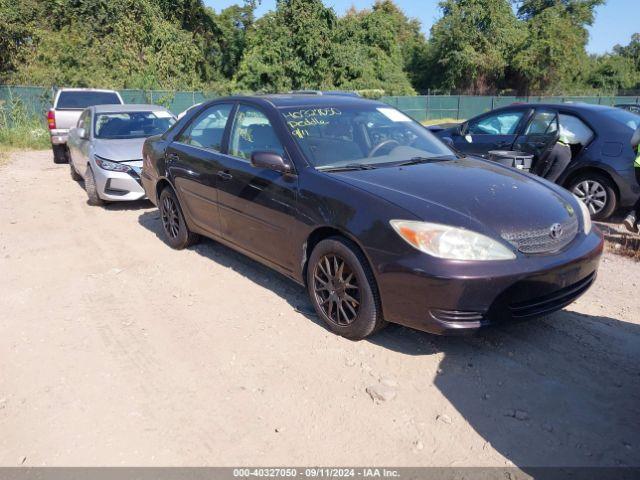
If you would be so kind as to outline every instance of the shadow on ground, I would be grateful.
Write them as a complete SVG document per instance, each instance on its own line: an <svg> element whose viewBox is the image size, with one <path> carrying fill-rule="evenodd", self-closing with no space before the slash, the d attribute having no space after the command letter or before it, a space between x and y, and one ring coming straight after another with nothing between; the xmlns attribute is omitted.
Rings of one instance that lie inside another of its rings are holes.
<svg viewBox="0 0 640 480"><path fill-rule="evenodd" d="M452 423L466 422L493 448L515 465L524 469L534 466L640 466L640 326L608 317L585 315L565 310L545 318L524 323L497 327L472 337L439 337L393 325L367 340L379 347L410 356L442 354L435 384L460 415ZM271 290L312 321L320 323L307 299L304 288L241 254L210 240L204 240L192 249L208 259L242 274L249 280ZM163 240L159 215L156 210L140 214L139 223Z"/></svg>

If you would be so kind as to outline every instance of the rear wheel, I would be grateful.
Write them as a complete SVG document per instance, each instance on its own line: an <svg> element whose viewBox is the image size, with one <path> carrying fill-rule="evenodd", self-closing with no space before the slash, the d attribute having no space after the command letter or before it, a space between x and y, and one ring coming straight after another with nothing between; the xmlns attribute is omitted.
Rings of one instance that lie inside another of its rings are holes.
<svg viewBox="0 0 640 480"><path fill-rule="evenodd" d="M167 242L172 248L180 250L188 247L196 243L200 239L198 235L190 231L187 225L178 200L172 188L166 187L161 191L158 203L162 222L163 229Z"/></svg>
<svg viewBox="0 0 640 480"><path fill-rule="evenodd" d="M90 166L87 166L87 170L85 176L85 189L88 197L88 201L89 205L96 206L103 206L106 202L100 198L98 194L97 187L95 182L95 178L92 170Z"/></svg>
<svg viewBox="0 0 640 480"><path fill-rule="evenodd" d="M52 145L53 155L53 159L54 163L59 164L63 164L68 163L68 151L67 146L63 144L64 145Z"/></svg>
<svg viewBox="0 0 640 480"><path fill-rule="evenodd" d="M585 173L574 179L569 186L569 190L573 193L586 205L593 220L602 220L608 218L615 210L617 206L617 198L615 188L612 182L606 177L597 173Z"/></svg>
<svg viewBox="0 0 640 480"><path fill-rule="evenodd" d="M311 254L307 270L307 290L317 315L324 320L330 330L337 334L353 340L360 340L383 328L386 324L383 318L379 296L373 275L365 257L354 243L342 237L331 237L318 243Z"/></svg>

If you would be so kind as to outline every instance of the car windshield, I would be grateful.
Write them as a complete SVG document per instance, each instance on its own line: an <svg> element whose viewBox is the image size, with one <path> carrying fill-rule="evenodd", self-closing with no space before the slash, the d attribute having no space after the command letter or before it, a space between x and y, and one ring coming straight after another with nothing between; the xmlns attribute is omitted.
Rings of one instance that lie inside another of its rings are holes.
<svg viewBox="0 0 640 480"><path fill-rule="evenodd" d="M636 130L640 125L640 115L625 110L612 108L605 111L605 115L616 122L623 125L627 126L632 132Z"/></svg>
<svg viewBox="0 0 640 480"><path fill-rule="evenodd" d="M167 111L159 110L161 111L129 112L97 113L95 123L95 137L103 139L119 139L142 138L164 133L175 121L174 117Z"/></svg>
<svg viewBox="0 0 640 480"><path fill-rule="evenodd" d="M56 109L61 110L69 109L67 110L84 109L90 106L112 104L122 104L121 100L115 92L85 91L61 91L56 104Z"/></svg>
<svg viewBox="0 0 640 480"><path fill-rule="evenodd" d="M456 154L421 125L394 108L381 106L375 105L361 105L284 108L280 110L291 133L311 164L318 169L327 170L333 168L370 168L409 162L444 160L456 158Z"/></svg>

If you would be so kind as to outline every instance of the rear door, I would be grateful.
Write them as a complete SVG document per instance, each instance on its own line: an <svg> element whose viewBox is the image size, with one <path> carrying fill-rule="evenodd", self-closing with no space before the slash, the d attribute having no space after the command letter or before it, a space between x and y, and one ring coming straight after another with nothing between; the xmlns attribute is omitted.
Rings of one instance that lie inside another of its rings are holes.
<svg viewBox="0 0 640 480"><path fill-rule="evenodd" d="M522 133L517 137L512 149L535 155L531 171L542 176L547 169L546 161L559 138L559 115L556 110L547 108L536 108L528 123Z"/></svg>
<svg viewBox="0 0 640 480"><path fill-rule="evenodd" d="M455 135L454 142L455 148L465 153L486 157L491 150L511 150L524 120L530 109L526 108L495 111L475 118L462 125L459 134Z"/></svg>
<svg viewBox="0 0 640 480"><path fill-rule="evenodd" d="M214 235L220 233L220 224L217 193L216 189L217 173L221 168L223 145L228 122L235 105L231 102L212 104L193 119L168 147L165 154L167 168L172 178L185 213L198 227Z"/></svg>

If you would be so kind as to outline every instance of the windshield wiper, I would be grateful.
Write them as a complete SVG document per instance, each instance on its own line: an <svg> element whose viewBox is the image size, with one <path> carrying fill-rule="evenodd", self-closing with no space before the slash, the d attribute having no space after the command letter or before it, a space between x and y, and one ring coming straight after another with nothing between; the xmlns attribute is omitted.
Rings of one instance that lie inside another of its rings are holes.
<svg viewBox="0 0 640 480"><path fill-rule="evenodd" d="M434 162L441 161L451 160L456 157L452 155L442 155L440 156L432 156L426 157L420 156L412 157L411 159L397 163L394 163L393 166L400 166L413 165L417 164Z"/></svg>
<svg viewBox="0 0 640 480"><path fill-rule="evenodd" d="M317 171L332 172L339 171L362 170L371 170L377 168L370 164L363 164L351 163L353 164L339 165L334 166L328 165L330 166L325 166L317 167Z"/></svg>

